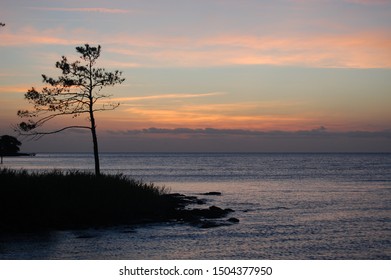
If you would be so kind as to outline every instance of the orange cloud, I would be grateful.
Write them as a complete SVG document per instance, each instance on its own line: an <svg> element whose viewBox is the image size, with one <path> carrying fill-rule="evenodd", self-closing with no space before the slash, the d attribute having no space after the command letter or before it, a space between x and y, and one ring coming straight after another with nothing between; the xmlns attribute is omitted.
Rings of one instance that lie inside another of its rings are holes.
<svg viewBox="0 0 391 280"><path fill-rule="evenodd" d="M318 106L312 107L306 102L282 100L255 102L192 104L188 103L164 103L157 99L152 99L147 103L143 100L135 100L130 104L123 104L115 111L106 114L99 122L102 129L142 129L148 127L155 127L174 128L183 127L196 128L211 127L223 129L239 129L243 128L257 130L285 130L289 131L307 129L322 125L326 126L335 131L357 130L364 129L369 131L374 130L381 130L389 127L389 116L384 115L385 122L379 122L379 115L357 114L348 109L344 112L339 112L332 109L325 109Z"/></svg>
<svg viewBox="0 0 391 280"><path fill-rule="evenodd" d="M391 37L389 33L373 32L367 33L340 35L329 35L286 37L229 35L200 38L193 40L181 37L175 38L143 37L135 38L125 36L121 37L122 45L127 45L127 48L109 47L110 52L126 55L131 59L135 59L145 66L176 66L183 67L239 65L277 65L300 66L328 68L334 67L341 68L391 68Z"/></svg>
<svg viewBox="0 0 391 280"><path fill-rule="evenodd" d="M0 86L0 94L19 93L24 93L32 86L27 86L17 85L15 86Z"/></svg>
<svg viewBox="0 0 391 280"><path fill-rule="evenodd" d="M222 95L225 93L221 92L212 92L208 93L180 93L168 94L152 95L146 96L128 97L112 98L111 101L116 102L126 102L131 101L131 102L135 101L152 100L165 99L169 99L198 98L202 97L215 96Z"/></svg>
<svg viewBox="0 0 391 280"><path fill-rule="evenodd" d="M226 36L211 38L205 42L205 44L215 46L222 46L234 48L237 55L227 59L234 63L241 64L261 64L284 65L297 65L317 67L347 67L370 68L383 67L387 68L391 67L391 35L382 33L364 33L366 34L308 36L279 38L275 37L237 36Z"/></svg>
<svg viewBox="0 0 391 280"><path fill-rule="evenodd" d="M294 110L288 113L285 109L293 104L281 104L281 108L276 112L276 102L261 103L248 103L209 104L176 106L169 105L160 107L144 105L132 105L124 106L116 113L116 119L121 121L117 123L118 130L126 126L126 123L133 128L143 128L152 126L173 128L186 126L192 128L208 127L223 128L234 128L261 129L281 129L290 130L299 127L304 128L313 126L311 118L302 116Z"/></svg>

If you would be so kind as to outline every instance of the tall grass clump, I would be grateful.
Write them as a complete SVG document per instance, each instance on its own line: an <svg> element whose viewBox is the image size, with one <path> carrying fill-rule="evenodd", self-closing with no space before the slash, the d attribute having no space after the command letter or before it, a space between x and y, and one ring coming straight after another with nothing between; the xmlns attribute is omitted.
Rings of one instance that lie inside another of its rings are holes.
<svg viewBox="0 0 391 280"><path fill-rule="evenodd" d="M18 171L7 169L0 169L0 230L41 229L63 229L96 226L100 226L139 222L147 220L160 220L172 207L171 201L164 195L168 192L163 188L131 179L123 175L105 175L97 176L93 174L75 171L60 172L62 171L38 172L30 173L24 170Z"/></svg>

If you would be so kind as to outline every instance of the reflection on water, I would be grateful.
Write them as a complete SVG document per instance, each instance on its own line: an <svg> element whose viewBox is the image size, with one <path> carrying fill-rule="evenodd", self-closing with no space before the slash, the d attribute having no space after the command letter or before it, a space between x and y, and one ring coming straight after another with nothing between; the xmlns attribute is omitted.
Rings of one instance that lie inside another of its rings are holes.
<svg viewBox="0 0 391 280"><path fill-rule="evenodd" d="M56 251L57 237L57 233L55 232L43 231L38 233L37 232L17 233L0 233L0 258L3 259L29 259L33 258L44 259L51 259L51 252ZM34 257L34 252L39 252L39 256Z"/></svg>
<svg viewBox="0 0 391 280"><path fill-rule="evenodd" d="M209 204L236 209L232 216L239 219L241 223L230 226L202 229L185 224L168 223L138 226L126 226L101 229L88 229L76 231L64 231L0 235L0 259L7 259L391 259L391 155L216 155L134 155L122 156L110 154L102 157L107 172L121 172L165 185L173 191L206 198ZM49 155L28 164L21 162L29 159L17 159L12 166L24 166L36 170L55 163L64 167L66 162L75 161L74 167L79 164L88 166L89 156L67 155L61 158ZM222 191L222 196L201 196L207 191Z"/></svg>

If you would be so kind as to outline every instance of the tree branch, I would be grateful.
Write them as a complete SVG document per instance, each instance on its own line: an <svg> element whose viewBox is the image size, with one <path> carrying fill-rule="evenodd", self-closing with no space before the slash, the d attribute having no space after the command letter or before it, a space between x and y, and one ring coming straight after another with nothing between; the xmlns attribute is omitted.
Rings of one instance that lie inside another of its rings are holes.
<svg viewBox="0 0 391 280"><path fill-rule="evenodd" d="M44 132L39 132L23 133L17 128L15 129L17 133L21 136L30 137L32 137L33 140L37 140L41 138L46 135L54 134L70 129L87 129L91 130L91 127L85 126L68 126L54 131Z"/></svg>

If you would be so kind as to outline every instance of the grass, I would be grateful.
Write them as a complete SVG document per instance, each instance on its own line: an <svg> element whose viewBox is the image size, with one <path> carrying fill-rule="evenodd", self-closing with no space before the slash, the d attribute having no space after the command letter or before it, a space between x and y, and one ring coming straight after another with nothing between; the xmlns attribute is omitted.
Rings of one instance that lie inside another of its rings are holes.
<svg viewBox="0 0 391 280"><path fill-rule="evenodd" d="M97 226L103 226L138 222L148 220L155 221L164 220L175 207L175 203L168 197L166 189L131 179L123 175L107 175L95 176L94 174L75 171L69 171L65 172L57 171L38 173L31 173L22 170L18 171L7 169L0 169L0 231L19 230L52 229L64 229Z"/></svg>

